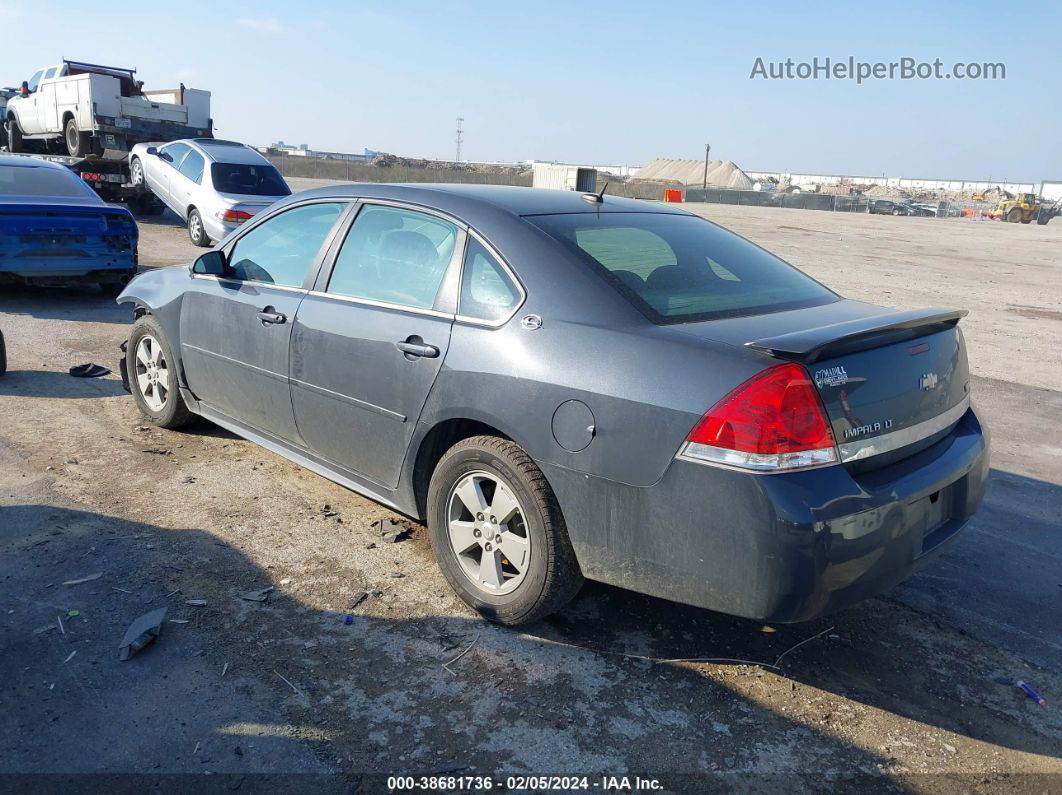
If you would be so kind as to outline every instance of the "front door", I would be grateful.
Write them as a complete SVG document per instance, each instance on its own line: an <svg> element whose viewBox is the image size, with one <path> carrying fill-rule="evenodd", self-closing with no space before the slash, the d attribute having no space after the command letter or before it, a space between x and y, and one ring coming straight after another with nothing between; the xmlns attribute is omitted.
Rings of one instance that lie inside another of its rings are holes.
<svg viewBox="0 0 1062 795"><path fill-rule="evenodd" d="M188 385L195 396L209 409L288 442L299 443L292 412L288 379L289 343L293 322L346 204L334 201L301 205L279 213L250 228L231 243L226 250L227 267L225 277L193 276L193 287L184 294L181 313L181 352Z"/></svg>
<svg viewBox="0 0 1062 795"><path fill-rule="evenodd" d="M401 464L427 396L440 369L449 344L453 311L441 311L437 299L449 269L455 267L464 233L453 223L431 214L398 207L367 204L361 208L340 249L322 290L311 292L299 307L292 334L291 365L291 396L297 427L308 448L320 457L388 488L397 486Z"/></svg>

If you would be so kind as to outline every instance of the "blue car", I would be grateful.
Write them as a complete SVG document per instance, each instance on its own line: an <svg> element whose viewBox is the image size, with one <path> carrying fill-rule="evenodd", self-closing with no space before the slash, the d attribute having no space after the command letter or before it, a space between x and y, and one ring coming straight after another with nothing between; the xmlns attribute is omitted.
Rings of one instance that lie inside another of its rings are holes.
<svg viewBox="0 0 1062 795"><path fill-rule="evenodd" d="M120 290L135 274L137 266L138 227L128 209L107 204L73 172L59 164L27 156L0 155L0 283L60 284L74 282L93 282L110 291Z"/></svg>

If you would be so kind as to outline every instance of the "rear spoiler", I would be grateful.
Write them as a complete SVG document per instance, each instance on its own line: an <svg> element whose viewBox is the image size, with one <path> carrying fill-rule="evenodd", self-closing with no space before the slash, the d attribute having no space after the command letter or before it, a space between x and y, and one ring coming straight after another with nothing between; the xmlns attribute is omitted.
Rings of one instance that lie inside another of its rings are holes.
<svg viewBox="0 0 1062 795"><path fill-rule="evenodd" d="M746 347L767 353L778 358L809 363L816 361L829 349L850 351L864 347L860 343L865 343L884 335L910 338L957 325L960 319L968 314L967 310L931 308L927 309L891 312L842 322L761 339L745 343Z"/></svg>

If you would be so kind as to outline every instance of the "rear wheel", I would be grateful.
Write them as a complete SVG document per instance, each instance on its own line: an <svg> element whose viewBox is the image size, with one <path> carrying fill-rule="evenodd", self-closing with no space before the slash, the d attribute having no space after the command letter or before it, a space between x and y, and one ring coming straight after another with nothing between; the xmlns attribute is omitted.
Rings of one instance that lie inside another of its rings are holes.
<svg viewBox="0 0 1062 795"><path fill-rule="evenodd" d="M192 209L188 217L188 231L191 242L195 245L201 247L206 247L210 246L210 240L205 231L198 209Z"/></svg>
<svg viewBox="0 0 1062 795"><path fill-rule="evenodd" d="M575 596L583 581L555 495L537 465L512 441L490 436L478 436L460 442L444 454L432 475L427 502L428 524L433 551L443 573L456 593L470 606L489 619L512 626L536 621L562 608Z"/></svg>
<svg viewBox="0 0 1062 795"><path fill-rule="evenodd" d="M145 315L136 321L131 332L126 351L126 363L130 388L140 411L151 423L164 428L175 428L186 424L194 418L181 396L177 382L177 368L170 344L158 322L151 315Z"/></svg>

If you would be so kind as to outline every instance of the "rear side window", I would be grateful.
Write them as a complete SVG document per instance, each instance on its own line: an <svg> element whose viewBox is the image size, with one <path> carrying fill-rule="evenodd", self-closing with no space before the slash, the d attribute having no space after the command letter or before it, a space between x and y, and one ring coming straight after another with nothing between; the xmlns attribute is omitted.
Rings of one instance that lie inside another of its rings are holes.
<svg viewBox="0 0 1062 795"><path fill-rule="evenodd" d="M229 257L231 278L261 282L290 287L301 287L310 267L314 262L319 251L345 207L343 203L323 203L303 206L276 215L243 235L236 243Z"/></svg>
<svg viewBox="0 0 1062 795"><path fill-rule="evenodd" d="M532 216L527 218L582 260L596 269L654 323L690 322L730 316L758 314L824 304L838 300L837 295L763 249L718 226L696 216L646 213L581 213L575 214Z"/></svg>
<svg viewBox="0 0 1062 795"><path fill-rule="evenodd" d="M490 252L476 239L470 235L462 275L459 314L465 317L494 322L505 319L520 301L520 292L511 278Z"/></svg>
<svg viewBox="0 0 1062 795"><path fill-rule="evenodd" d="M56 72L56 66L48 69L43 78L44 80L50 79L54 77Z"/></svg>
<svg viewBox="0 0 1062 795"><path fill-rule="evenodd" d="M205 158L198 152L194 150L190 150L181 163L178 169L180 173L194 182L200 183L203 173L205 162Z"/></svg>
<svg viewBox="0 0 1062 795"><path fill-rule="evenodd" d="M75 197L84 199L88 196L95 197L95 193L85 185L83 181L71 171L46 167L0 166L0 195L11 196L36 196Z"/></svg>
<svg viewBox="0 0 1062 795"><path fill-rule="evenodd" d="M456 226L435 216L399 208L370 205L362 208L350 230L337 257L327 290L335 294L419 308L432 308L444 276L453 256L458 230Z"/></svg>

